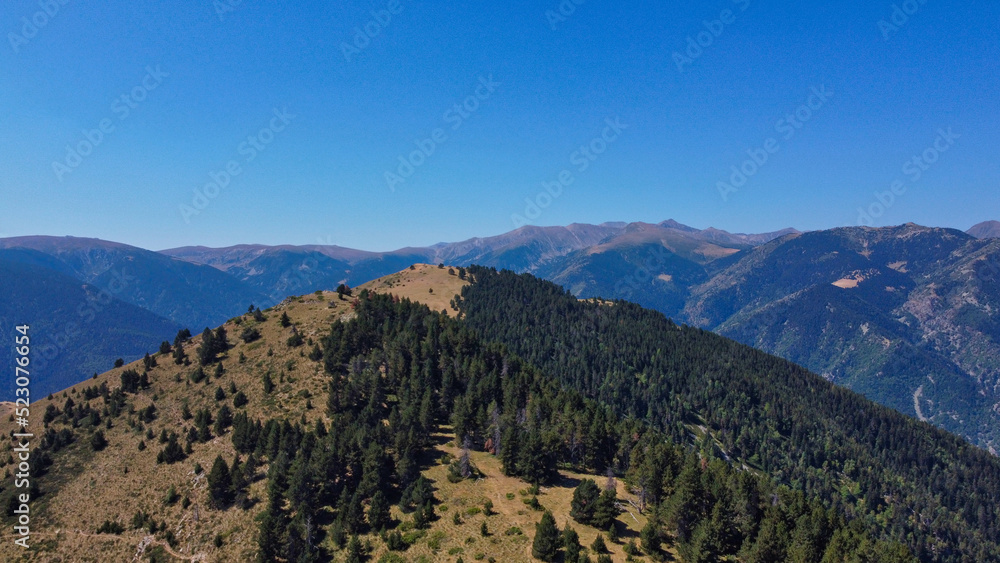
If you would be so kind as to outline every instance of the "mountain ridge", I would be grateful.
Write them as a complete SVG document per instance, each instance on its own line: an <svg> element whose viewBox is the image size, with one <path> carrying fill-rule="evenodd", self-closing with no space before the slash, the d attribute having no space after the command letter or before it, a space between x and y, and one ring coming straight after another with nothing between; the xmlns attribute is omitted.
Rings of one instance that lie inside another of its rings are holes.
<svg viewBox="0 0 1000 563"><path fill-rule="evenodd" d="M579 298L627 299L694 326L712 330L795 361L912 416L922 416L996 453L1000 442L1000 288L1000 240L975 238L958 230L906 224L890 227L851 227L805 232L789 229L758 235L729 234L711 229L698 230L669 219L660 223L575 224L565 227L526 227L501 235L379 254L323 245L242 245L221 249L186 247L165 251L181 262L190 260L244 286L234 299L218 300L212 322L220 322L244 311L251 302L265 307L282 301L287 295L362 283L417 263L478 264L532 274L561 284ZM88 244L87 239L67 239L77 253ZM65 270L66 259L52 262Z"/></svg>

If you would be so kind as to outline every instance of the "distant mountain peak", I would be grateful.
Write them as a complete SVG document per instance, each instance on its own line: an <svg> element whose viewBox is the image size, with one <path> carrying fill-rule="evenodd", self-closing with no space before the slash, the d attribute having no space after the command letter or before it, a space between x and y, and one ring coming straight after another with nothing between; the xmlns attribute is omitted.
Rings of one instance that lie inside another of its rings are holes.
<svg viewBox="0 0 1000 563"><path fill-rule="evenodd" d="M689 226L678 222L673 219L669 219L662 222L658 225L666 228L670 228L686 232L699 232L699 230L695 228Z"/></svg>
<svg viewBox="0 0 1000 563"><path fill-rule="evenodd" d="M967 234L980 239L995 238L1000 238L1000 221L993 220L989 220L976 224L967 231Z"/></svg>

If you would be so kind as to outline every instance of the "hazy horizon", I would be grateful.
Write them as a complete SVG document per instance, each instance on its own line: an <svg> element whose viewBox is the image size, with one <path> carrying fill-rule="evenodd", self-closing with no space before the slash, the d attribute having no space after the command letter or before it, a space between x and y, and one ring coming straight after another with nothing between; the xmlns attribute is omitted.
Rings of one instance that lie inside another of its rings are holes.
<svg viewBox="0 0 1000 563"><path fill-rule="evenodd" d="M189 247L224 248L237 246L264 246L268 247L289 246L337 246L349 249L377 253L386 253L411 248L425 248L440 244L458 243L474 239L483 239L500 236L517 230L513 228L503 232L481 235L473 235L451 240L441 240L425 243L416 243L390 248L373 248L361 246L348 246L335 241L331 242L320 240L313 242L263 242L255 240L237 242L232 244L214 245L205 243L155 247L147 247L124 240L115 240L92 236L72 234L47 234L41 233L7 236L0 236L0 240L7 238L47 237L64 238L93 239L122 244L157 252ZM736 231L713 225L701 227L677 220L680 224L700 230L715 229L735 234L760 234L776 232L790 228L802 232L819 231L847 227L852 227L858 225L838 225L817 229L800 229L793 225L769 231L758 231L750 232ZM658 224L675 218L656 221L625 221L611 220L592 223L576 222L564 225L527 225L532 227L547 228L567 227L571 224L595 225L620 223L624 224L639 223ZM932 228L947 228L966 232L976 225L995 220L987 219L965 228L942 225L931 225L921 224L921 226ZM883 227L893 227L915 222L907 221L896 225L883 225Z"/></svg>

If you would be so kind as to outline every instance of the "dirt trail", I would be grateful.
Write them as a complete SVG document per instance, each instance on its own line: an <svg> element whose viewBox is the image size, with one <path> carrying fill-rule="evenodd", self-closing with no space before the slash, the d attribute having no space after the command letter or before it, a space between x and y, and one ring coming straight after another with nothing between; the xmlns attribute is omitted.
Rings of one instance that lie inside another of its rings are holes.
<svg viewBox="0 0 1000 563"><path fill-rule="evenodd" d="M160 547L173 557L187 561L205 561L205 554L197 554L189 556L174 551L170 545L164 541L155 539L153 536L147 536L142 539L137 547L137 551L132 561L135 562L139 561L147 548L154 545Z"/></svg>
<svg viewBox="0 0 1000 563"><path fill-rule="evenodd" d="M133 562L139 561L147 548L154 545L162 547L167 553L176 558L187 561L205 561L205 554L186 555L175 551L169 544L162 540L158 540L152 536L147 535L143 537L137 546L137 550L132 560ZM60 534L72 534L83 537L101 538L111 540L115 540L128 539L120 535L105 533L94 533L72 530L57 530L53 532L46 532L32 533L31 536L57 536Z"/></svg>

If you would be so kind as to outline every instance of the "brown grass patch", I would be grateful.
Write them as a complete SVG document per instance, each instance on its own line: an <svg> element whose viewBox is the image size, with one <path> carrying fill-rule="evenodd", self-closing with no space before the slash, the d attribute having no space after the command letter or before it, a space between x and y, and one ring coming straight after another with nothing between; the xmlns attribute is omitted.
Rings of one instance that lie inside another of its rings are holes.
<svg viewBox="0 0 1000 563"><path fill-rule="evenodd" d="M434 311L441 311L449 315L455 314L450 305L451 300L461 293L462 287L469 284L468 280L463 280L458 277L457 267L448 267L440 268L436 265L424 264L415 264L412 270L408 269L362 284L358 289L368 289L375 292L390 294L424 304ZM455 274L449 274L450 269Z"/></svg>

